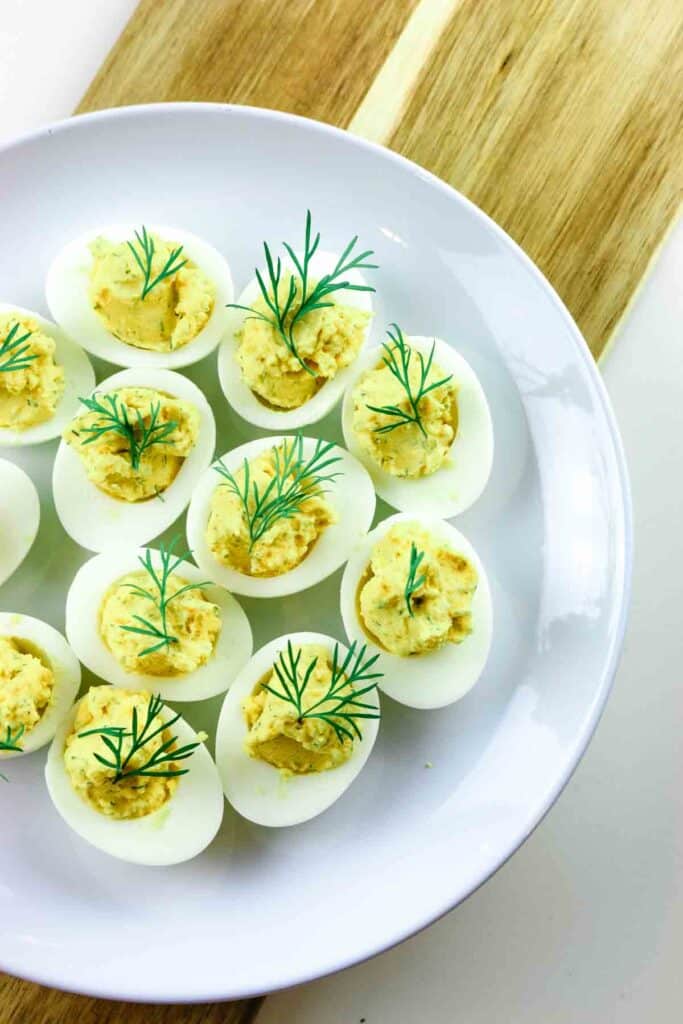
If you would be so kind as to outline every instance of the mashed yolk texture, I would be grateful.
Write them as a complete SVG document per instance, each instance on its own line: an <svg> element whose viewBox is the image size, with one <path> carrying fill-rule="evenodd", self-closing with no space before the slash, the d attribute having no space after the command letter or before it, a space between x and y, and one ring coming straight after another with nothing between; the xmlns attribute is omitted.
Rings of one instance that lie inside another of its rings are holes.
<svg viewBox="0 0 683 1024"><path fill-rule="evenodd" d="M9 428L20 431L30 428L51 418L64 391L64 368L54 362L55 341L42 331L37 321L25 315L0 314L0 344L7 339L15 325L20 325L12 339L11 345L29 332L29 337L19 345L13 348L0 360L0 365L10 360L13 354L21 359L22 369L0 371L0 428Z"/></svg>
<svg viewBox="0 0 683 1024"><path fill-rule="evenodd" d="M184 461L198 441L200 414L194 405L149 388L129 387L110 392L116 398L119 415L126 418L138 443L153 421L158 425L172 422L176 425L169 434L163 436L163 442L146 447L137 466L132 463L130 440L126 435L110 429L91 440L92 436L108 421L101 414L86 409L71 422L64 432L64 438L82 460L89 479L110 497L129 502L142 501L162 494L175 479ZM102 405L103 395L96 396Z"/></svg>
<svg viewBox="0 0 683 1024"><path fill-rule="evenodd" d="M354 744L348 737L340 739L331 724L319 718L299 718L293 705L263 688L264 682L280 692L282 687L273 669L243 703L243 710L248 729L245 748L249 756L265 761L281 771L282 775L307 774L331 770L346 762L352 756ZM309 709L327 694L332 678L331 665L328 651L323 646L311 644L300 647L301 659L298 669L298 679L302 681L311 662L316 661L302 698L302 711ZM330 710L330 705L322 703L319 710Z"/></svg>
<svg viewBox="0 0 683 1024"><path fill-rule="evenodd" d="M400 656L424 654L438 649L448 643L461 643L472 631L471 607L478 581L476 569L469 561L416 524L401 523L392 527L373 547L369 566L361 582L357 597L361 622L368 635L388 652ZM406 601L406 583L409 577L411 550L413 543L418 552L423 552L423 558L417 570L415 582L423 581Z"/></svg>
<svg viewBox="0 0 683 1024"><path fill-rule="evenodd" d="M100 814L117 819L134 819L146 816L160 809L171 799L178 784L178 778L168 778L132 775L116 781L116 773L95 758L95 753L109 761L114 761L100 734L84 736L79 735L94 729L119 727L130 733L133 709L137 710L140 729L146 720L150 694L117 688L113 686L92 687L79 704L71 732L65 742L64 757L65 769L74 789L87 804ZM143 766L163 741L171 739L167 729L134 754L129 763L128 770ZM123 757L131 750L131 738L124 738ZM172 763L163 767L173 769Z"/></svg>
<svg viewBox="0 0 683 1024"><path fill-rule="evenodd" d="M121 341L135 347L154 351L167 352L176 350L191 342L206 325L213 311L216 292L214 283L190 260L176 272L160 281L142 298L145 277L127 242L115 242L99 237L90 246L93 258L89 286L89 297L91 305L108 331ZM178 248L176 243L151 235L155 249L150 277L152 281L161 273L173 251ZM182 251L172 266L187 258ZM139 244L131 242L139 252Z"/></svg>

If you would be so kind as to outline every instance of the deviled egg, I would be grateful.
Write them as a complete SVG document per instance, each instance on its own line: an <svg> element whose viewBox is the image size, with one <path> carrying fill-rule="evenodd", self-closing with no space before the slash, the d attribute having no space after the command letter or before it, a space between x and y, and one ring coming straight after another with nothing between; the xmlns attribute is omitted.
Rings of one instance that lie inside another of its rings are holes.
<svg viewBox="0 0 683 1024"><path fill-rule="evenodd" d="M450 524L437 519L400 514L388 518L365 537L349 560L341 582L341 612L348 640L366 643L379 657L377 664L384 676L378 685L383 692L403 704L419 709L440 708L461 698L476 683L486 665L492 637L492 604L486 572L470 542Z"/></svg>
<svg viewBox="0 0 683 1024"><path fill-rule="evenodd" d="M367 342L372 318L372 291L361 271L378 269L369 261L372 251L357 251L357 236L352 239L341 254L319 251L320 235L313 237L310 211L306 219L304 249L296 252L285 242L282 255L273 260L268 244L264 243L265 264L231 307L227 333L219 351L218 372L224 395L234 410L248 422L270 430L293 430L320 420L337 404L350 378L352 365Z"/></svg>
<svg viewBox="0 0 683 1024"><path fill-rule="evenodd" d="M229 265L216 249L191 233L167 226L116 224L90 231L67 244L58 254L49 269L46 285L47 302L56 321L89 352L117 365L177 368L194 363L214 350L224 335L227 322L226 305L233 301L233 289Z"/></svg>
<svg viewBox="0 0 683 1024"><path fill-rule="evenodd" d="M21 468L6 460L0 458L0 585L10 577L24 560L32 546L38 531L40 520L40 504L37 491L31 479Z"/></svg>
<svg viewBox="0 0 683 1024"><path fill-rule="evenodd" d="M207 576L236 594L265 598L278 597L298 592L319 583L343 564L353 547L370 527L375 510L375 495L368 473L346 450L332 443L298 435L291 437L268 437L249 442L223 455L203 474L194 490L187 518L187 535L197 563Z"/></svg>
<svg viewBox="0 0 683 1024"><path fill-rule="evenodd" d="M222 822L224 803L218 771L201 738L179 715L170 712L159 698L147 692L107 686L91 687L61 725L50 748L45 771L49 793L60 816L85 841L114 857L137 864L156 866L176 864L197 856L212 842Z"/></svg>
<svg viewBox="0 0 683 1024"><path fill-rule="evenodd" d="M131 546L143 545L164 531L185 509L198 482L213 457L215 445L215 423L212 411L201 390L185 376L168 370L145 368L124 370L104 380L90 396L81 399L82 410L65 429L56 457L53 473L53 488L56 511L65 529L77 543L98 553L123 542Z"/></svg>
<svg viewBox="0 0 683 1024"><path fill-rule="evenodd" d="M78 570L69 590L66 603L66 631L69 642L83 664L103 680L114 685L156 692L164 699L178 702L203 700L225 691L252 655L252 636L248 618L236 600L222 587L212 584L187 558L191 553L176 553L177 539L168 546L161 544L159 550L119 547L93 557Z"/></svg>
<svg viewBox="0 0 683 1024"><path fill-rule="evenodd" d="M77 411L79 394L87 394L95 385L95 375L87 355L55 324L32 311L8 303L0 303L0 446L13 447L38 444L59 436L65 425Z"/></svg>
<svg viewBox="0 0 683 1024"><path fill-rule="evenodd" d="M79 662L60 633L43 621L17 613L0 613L0 760L24 755L39 749L51 741L63 720L67 717L79 691L81 675Z"/></svg>
<svg viewBox="0 0 683 1024"><path fill-rule="evenodd" d="M218 725L216 741L216 760L227 799L241 815L263 826L287 826L303 822L323 812L345 792L367 761L378 733L380 711L377 684L376 656L367 654L365 646L353 644L348 649L329 636L317 633L303 632L277 638L257 652L236 680L225 698Z"/></svg>
<svg viewBox="0 0 683 1024"><path fill-rule="evenodd" d="M397 510L448 518L465 510L479 497L489 478L493 457L493 431L489 407L478 378L467 362L444 340L418 336L405 337L397 325L391 325L388 342L363 354L353 369L353 378L345 395L342 417L343 432L347 447L368 469L378 494Z"/></svg>

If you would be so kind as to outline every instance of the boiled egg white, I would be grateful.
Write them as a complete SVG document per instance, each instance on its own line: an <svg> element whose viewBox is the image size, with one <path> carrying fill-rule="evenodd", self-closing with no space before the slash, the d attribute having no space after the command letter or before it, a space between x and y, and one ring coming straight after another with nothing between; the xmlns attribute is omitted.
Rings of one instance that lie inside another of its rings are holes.
<svg viewBox="0 0 683 1024"><path fill-rule="evenodd" d="M491 414L483 389L474 371L462 356L446 341L423 336L406 336L409 347L427 358L434 344L434 362L447 374L451 374L457 387L458 429L446 463L431 475L415 478L400 478L386 471L360 446L353 427L354 391L362 375L382 364L384 351L380 346L364 352L353 366L353 374L345 393L342 415L342 425L345 442L350 451L364 464L371 476L377 493L389 504L398 510L446 518L461 513L476 501L486 486L492 467L494 444ZM396 432L419 429L412 424L396 427Z"/></svg>
<svg viewBox="0 0 683 1024"><path fill-rule="evenodd" d="M210 584L201 588L206 599L218 607L222 625L214 651L207 664L183 676L161 676L127 672L104 643L99 629L101 604L108 589L125 575L142 569L140 560L150 551L154 568L159 572L162 564L157 550L119 547L93 557L82 566L74 577L66 598L66 632L70 643L83 665L106 682L121 687L158 693L163 699L176 702L203 700L224 692L251 656L253 646L250 624L240 605L223 587ZM191 583L200 583L208 578L196 566L184 560L174 570L174 574ZM142 637L141 649L147 645Z"/></svg>
<svg viewBox="0 0 683 1024"><path fill-rule="evenodd" d="M87 355L60 327L33 311L12 304L0 303L0 314L15 314L35 320L39 325L42 332L55 341L54 362L64 368L64 389L51 418L24 430L15 430L0 426L0 446L11 447L39 444L59 436L66 425L79 410L79 396L90 392L95 384L95 374Z"/></svg>
<svg viewBox="0 0 683 1024"><path fill-rule="evenodd" d="M443 707L463 697L475 684L484 670L491 645L493 616L490 588L485 570L471 543L457 530L447 522L425 516L398 514L384 520L364 538L350 557L343 575L340 593L341 614L348 640L367 644L369 650L380 654L377 667L384 675L379 681L379 689L398 702L417 709L430 709ZM412 522L427 530L446 546L468 559L478 571L478 585L471 604L472 632L459 644L449 643L437 650L424 654L401 657L385 651L365 630L358 614L358 590L370 561L373 547L394 524Z"/></svg>
<svg viewBox="0 0 683 1024"><path fill-rule="evenodd" d="M223 479L216 470L220 462L233 474L242 467L244 460L252 460L266 450L294 439L281 436L271 436L249 442L226 453L203 474L195 486L187 517L187 537L196 562L207 576L236 594L264 598L281 597L302 591L322 581L342 565L355 545L370 527L375 511L375 494L369 475L360 463L343 448L335 445L327 456L340 459L325 472L339 472L339 477L325 486L325 499L336 513L337 521L326 528L306 557L294 568L280 576L260 577L247 575L217 561L207 544L206 533L212 495L218 486L223 486ZM303 437L303 454L307 459L313 455L317 441L310 437Z"/></svg>
<svg viewBox="0 0 683 1024"><path fill-rule="evenodd" d="M36 488L29 476L19 467L4 459L0 459L0 585L6 581L21 564L31 548L37 534L40 521L40 502Z"/></svg>
<svg viewBox="0 0 683 1024"><path fill-rule="evenodd" d="M274 431L290 431L319 421L336 406L353 375L358 358L323 384L316 394L298 408L289 410L278 410L262 402L242 378L240 367L237 361L238 344L237 333L242 327L249 314L243 310L230 309L226 334L218 353L218 375L223 392L230 406L244 419L255 426ZM372 313L372 293L346 290L333 294L332 299L344 305ZM339 259L338 253L316 252L310 262L310 276L313 281L333 271ZM253 278L239 296L236 304L250 307L261 294L257 280ZM344 274L344 279L355 285L368 285L367 281L357 269ZM284 271L294 271L294 265L288 254L283 254L282 261ZM369 320L360 352L366 347L371 330L372 320ZM301 259L303 254L297 251L297 258Z"/></svg>
<svg viewBox="0 0 683 1024"><path fill-rule="evenodd" d="M187 861L201 853L213 840L221 825L224 809L224 802L220 779L215 764L202 741L191 757L181 763L189 772L179 778L177 788L168 802L156 811L144 817L128 820L114 819L101 814L84 801L71 784L64 762L65 742L72 730L78 704L61 725L49 750L45 771L48 791L56 809L67 824L84 840L105 853L122 860L146 866L166 866ZM182 717L171 726L179 746L199 741L198 733ZM166 722L171 716L166 708L162 713Z"/></svg>
<svg viewBox="0 0 683 1024"><path fill-rule="evenodd" d="M212 280L216 290L214 308L206 325L190 342L173 351L161 352L142 349L122 341L109 332L91 304L88 296L89 278L93 260L89 245L99 236L113 242L132 241L141 225L128 223L101 226L82 235L65 245L56 256L49 269L46 282L47 303L56 321L90 353L116 365L130 367L180 368L196 362L211 353L221 341L227 326L226 304L233 302L233 287L229 264L214 247L189 232L164 225L146 224L147 231L161 238L183 246L183 253Z"/></svg>
<svg viewBox="0 0 683 1024"><path fill-rule="evenodd" d="M317 816L338 800L358 775L370 755L378 733L379 719L364 719L361 724L362 739L355 741L353 752L348 761L331 770L284 778L277 768L261 760L249 756L244 746L248 731L241 704L271 669L289 641L296 647L311 644L324 645L332 653L337 642L334 638L314 632L300 632L276 638L258 651L237 678L225 698L218 723L216 742L216 760L227 799L242 816L260 825L276 827L299 824ZM362 699L379 709L379 697L376 690L364 695ZM348 650L339 643L339 658L342 662Z"/></svg>
<svg viewBox="0 0 683 1024"><path fill-rule="evenodd" d="M98 488L88 477L81 458L63 439L60 444L53 468L53 492L56 510L63 527L75 541L83 547L96 552L125 543L131 546L143 545L164 531L184 511L198 482L210 463L215 449L215 422L210 405L198 387L186 377L173 371L146 367L140 367L121 371L102 381L93 393L101 394L127 387L151 388L193 404L199 412L200 422L198 441L183 463L173 482L160 496L141 502L131 503L115 499Z"/></svg>
<svg viewBox="0 0 683 1024"><path fill-rule="evenodd" d="M36 656L53 672L54 682L50 702L35 726L20 737L21 750L14 752L0 752L0 759L8 759L25 755L40 749L52 740L61 724L68 716L79 690L81 679L81 669L77 658L62 634L48 624L33 617L17 613L0 613L0 636L11 638L26 644L27 651Z"/></svg>

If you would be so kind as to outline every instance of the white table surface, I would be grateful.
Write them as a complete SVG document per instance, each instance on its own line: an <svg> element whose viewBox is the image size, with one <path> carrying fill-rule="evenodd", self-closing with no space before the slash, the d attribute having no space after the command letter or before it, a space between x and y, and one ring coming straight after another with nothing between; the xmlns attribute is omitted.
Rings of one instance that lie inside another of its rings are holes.
<svg viewBox="0 0 683 1024"><path fill-rule="evenodd" d="M558 803L518 854L466 903L424 933L372 961L326 979L269 997L257 1024L494 1024L675 1024L683 1011L683 785L683 672L680 665L683 616L683 225L681 221L668 239L602 367L622 431L631 473L635 510L636 550L632 612L624 654L612 697L588 753ZM0 141L68 114L75 106L138 0L2 0L0 27Z"/></svg>

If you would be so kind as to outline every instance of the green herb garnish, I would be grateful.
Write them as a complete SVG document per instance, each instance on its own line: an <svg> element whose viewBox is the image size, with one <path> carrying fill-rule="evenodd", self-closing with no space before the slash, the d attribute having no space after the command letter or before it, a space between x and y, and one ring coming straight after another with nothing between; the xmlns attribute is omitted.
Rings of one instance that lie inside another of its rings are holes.
<svg viewBox="0 0 683 1024"><path fill-rule="evenodd" d="M0 372L9 372L23 370L38 358L38 354L26 355L30 350L30 344L27 343L33 332L27 330L24 334L20 334L20 324L16 322L0 345Z"/></svg>
<svg viewBox="0 0 683 1024"><path fill-rule="evenodd" d="M183 250L182 245L172 250L160 273L152 279L152 267L155 250L154 240L143 224L141 234L136 229L135 234L136 243L127 241L127 245L144 277L143 285L140 298L144 300L149 293L163 280L176 274L189 261L186 259L178 260ZM135 248L137 243L139 250Z"/></svg>
<svg viewBox="0 0 683 1024"><path fill-rule="evenodd" d="M248 460L244 458L243 467L244 478L241 486L220 459L214 470L225 479L226 484L240 501L249 533L249 551L278 520L292 518L300 509L304 502L313 496L324 492L323 484L333 482L340 474L324 472L333 464L341 460L341 456L329 454L335 447L334 443L317 440L314 452L308 459L304 459L302 437L298 433L290 443L285 439L281 449L274 447L274 475L262 491L252 482Z"/></svg>
<svg viewBox="0 0 683 1024"><path fill-rule="evenodd" d="M17 727L16 733L13 734L11 727L7 725L5 738L0 740L0 751L9 752L22 752L22 747L20 741L25 731L25 727L21 725ZM0 778L7 782L7 777L0 773Z"/></svg>
<svg viewBox="0 0 683 1024"><path fill-rule="evenodd" d="M404 590L404 596L407 609L410 617L414 617L414 612L412 606L412 595L426 582L426 577L425 573L417 577L417 572L425 556L425 551L419 551L414 543L411 543L409 567L409 570Z"/></svg>
<svg viewBox="0 0 683 1024"><path fill-rule="evenodd" d="M147 548L144 557L139 556L139 561L151 580L151 590L132 583L125 584L134 594L152 602L161 620L160 626L137 614L131 616L139 625L124 625L120 627L123 631L150 638L157 641L138 653L139 658L180 642L178 638L169 632L167 620L167 611L170 604L185 593L210 585L209 580L198 583L188 583L172 594L167 593L170 578L177 568L192 554L189 550L177 556L174 549L180 538L176 535L168 546L161 542L159 547L160 571L154 567L152 559L152 549Z"/></svg>
<svg viewBox="0 0 683 1024"><path fill-rule="evenodd" d="M317 664L317 657L310 662L302 678L298 675L302 653L300 648L295 655L291 642L288 640L286 651L281 652L273 668L281 687L281 691L264 682L263 687L274 696L291 704L295 708L298 722L308 719L319 719L331 726L341 743L346 738L351 740L363 738L358 721L364 719L380 719L380 712L377 707L360 699L366 694L376 689L378 680L384 673L369 671L379 658L379 653L366 659L366 645L362 646L356 654L356 641L351 644L342 663L339 662L339 645L335 643L332 659L331 678L327 693L305 710L303 700L308 683ZM374 680L368 685L352 690L352 684L368 682Z"/></svg>
<svg viewBox="0 0 683 1024"><path fill-rule="evenodd" d="M180 717L179 712L165 721L161 716L164 705L159 694L150 697L144 724L140 729L137 707L133 707L130 731L118 726L96 728L79 733L77 737L82 738L98 734L111 755L112 761L96 752L92 754L99 763L115 772L114 782L118 783L126 778L139 777L170 778L186 774L189 769L172 769L164 766L189 758L200 744L196 741L173 750L177 739L175 735L163 741L162 732L170 729ZM141 749L151 743L160 736L159 743L141 767L134 767L129 763ZM124 755L124 744L129 738L131 742L129 752ZM161 722L154 727L157 718Z"/></svg>
<svg viewBox="0 0 683 1024"><path fill-rule="evenodd" d="M80 443L84 445L91 444L107 434L112 433L120 436L127 442L132 468L138 471L141 458L148 449L155 445L172 443L168 437L179 425L177 421L159 422L161 403L157 402L150 405L150 422L146 426L141 410L135 409L136 417L134 421L129 420L128 411L123 402L119 403L116 393L103 395L101 402L96 395L91 398L79 398L80 402L90 411L99 415L100 419L94 426L82 428L82 433L89 435Z"/></svg>
<svg viewBox="0 0 683 1024"><path fill-rule="evenodd" d="M332 294L342 291L375 292L374 287L366 285L352 284L344 276L351 270L378 269L377 265L367 262L374 252L368 250L351 256L359 237L355 235L344 250L332 272L324 275L314 284L310 279L310 263L320 243L320 232L312 240L312 225L310 209L306 215L305 236L303 254L301 260L287 242L282 243L295 268L290 278L286 298L282 301L279 292L283 269L280 257L274 262L268 243L263 243L268 280L267 284L258 268L254 271L262 298L270 312L266 314L247 306L231 303L228 307L242 310L249 314L247 319L259 319L271 325L278 334L290 353L305 371L315 377L315 372L307 364L298 351L294 334L295 327L306 315L315 310L332 306L333 302L327 300Z"/></svg>
<svg viewBox="0 0 683 1024"><path fill-rule="evenodd" d="M428 377L432 366L435 348L434 342L426 361L422 353L416 352L420 367L420 378L417 390L413 391L409 371L413 351L406 342L398 325L392 324L387 332L393 344L383 343L384 352L383 363L398 381L405 392L410 406L407 410L395 405L377 407L367 404L367 409L392 418L396 421L375 429L374 432L382 434L391 432L399 427L412 423L417 425L423 435L428 436L423 424L419 408L420 403L426 395L452 380L452 374L428 384Z"/></svg>

